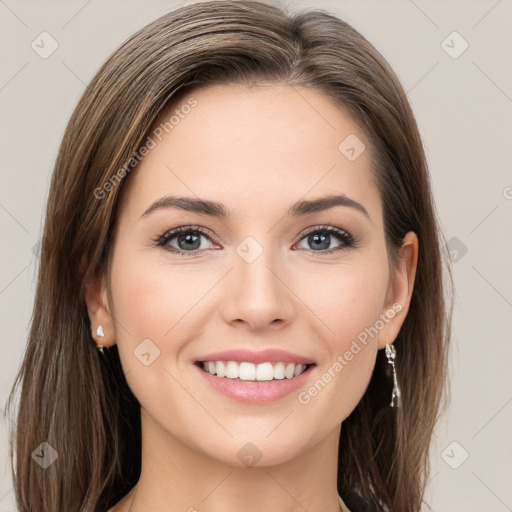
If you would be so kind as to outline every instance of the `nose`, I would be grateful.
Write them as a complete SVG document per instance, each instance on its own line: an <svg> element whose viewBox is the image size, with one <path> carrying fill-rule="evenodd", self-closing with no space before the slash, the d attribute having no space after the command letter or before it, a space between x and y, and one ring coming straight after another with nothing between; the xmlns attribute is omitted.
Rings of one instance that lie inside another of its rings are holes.
<svg viewBox="0 0 512 512"><path fill-rule="evenodd" d="M289 274L270 257L270 251L265 251L253 262L249 263L240 258L235 261L234 269L227 277L226 287L223 299L223 317L226 322L235 325L245 325L254 330L261 330L267 328L281 328L292 322L294 313L293 298L293 292L287 283Z"/></svg>

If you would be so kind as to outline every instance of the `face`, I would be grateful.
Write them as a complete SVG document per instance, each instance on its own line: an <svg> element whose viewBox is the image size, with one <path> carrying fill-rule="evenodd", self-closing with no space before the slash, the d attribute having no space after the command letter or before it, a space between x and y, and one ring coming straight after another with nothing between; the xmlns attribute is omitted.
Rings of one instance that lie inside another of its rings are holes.
<svg viewBox="0 0 512 512"><path fill-rule="evenodd" d="M110 263L109 294L102 293L112 317L114 336L128 383L140 403L145 424L202 455L233 466L242 466L239 452L250 441L262 455L258 465L282 463L312 448L337 429L359 402L369 383L378 350L394 340L407 309L406 271L390 271L385 242L381 200L371 172L368 140L348 116L319 91L277 85L248 89L217 86L196 91L160 115L153 129L166 122L177 108L181 114L171 129L158 131L151 148L128 180L123 193ZM227 216L212 215L208 210L183 209L170 196L221 203ZM206 373L200 362L211 361L210 368L223 374L222 367L212 361L245 361L244 365L225 364L225 372L243 372L242 380ZM313 201L327 196L345 197L329 208L294 208L301 201ZM265 362L273 363L274 380L255 382L255 371L262 378L270 368ZM292 362L309 363L301 376L288 377L305 369ZM193 108L180 108L192 97L197 102ZM246 351L222 356L215 353L234 350Z"/></svg>

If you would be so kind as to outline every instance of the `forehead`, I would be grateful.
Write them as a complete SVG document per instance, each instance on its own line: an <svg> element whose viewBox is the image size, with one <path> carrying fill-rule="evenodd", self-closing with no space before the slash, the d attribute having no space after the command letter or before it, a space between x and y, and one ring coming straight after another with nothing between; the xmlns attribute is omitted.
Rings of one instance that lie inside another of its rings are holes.
<svg viewBox="0 0 512 512"><path fill-rule="evenodd" d="M144 157L131 178L127 192L129 207L140 215L151 201L171 193L214 200L228 205L230 209L243 215L250 212L277 211L302 198L311 198L326 194L345 193L359 202L374 203L379 200L370 165L369 144L364 134L350 116L319 91L293 86L270 85L249 87L213 86L195 90L183 96L163 111L153 125L150 135L155 144Z"/></svg>

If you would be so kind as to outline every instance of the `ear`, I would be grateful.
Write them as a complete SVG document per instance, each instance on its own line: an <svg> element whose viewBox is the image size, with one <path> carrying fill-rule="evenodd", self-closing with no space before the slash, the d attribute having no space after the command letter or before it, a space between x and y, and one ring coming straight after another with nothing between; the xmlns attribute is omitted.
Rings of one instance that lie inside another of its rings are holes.
<svg viewBox="0 0 512 512"><path fill-rule="evenodd" d="M85 284L86 296L85 298L89 317L91 325L91 335L98 346L110 347L115 344L115 335L113 318L110 312L111 308L109 307L107 290L104 276L94 276L86 279ZM104 337L97 336L97 330L99 326L102 326Z"/></svg>
<svg viewBox="0 0 512 512"><path fill-rule="evenodd" d="M396 338L404 321L408 311L413 290L417 265L419 245L417 235L411 231L406 234L401 245L396 265L391 273L384 306L382 313L387 322L379 335L378 344L379 349L384 348L387 342L392 344Z"/></svg>

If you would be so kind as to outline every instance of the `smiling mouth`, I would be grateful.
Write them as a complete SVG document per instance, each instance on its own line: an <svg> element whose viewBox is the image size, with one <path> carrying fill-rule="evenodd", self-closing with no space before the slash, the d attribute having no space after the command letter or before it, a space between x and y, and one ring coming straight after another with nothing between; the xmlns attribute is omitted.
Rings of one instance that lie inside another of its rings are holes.
<svg viewBox="0 0 512 512"><path fill-rule="evenodd" d="M261 382L279 380L287 380L292 379L301 375L316 363L308 364L298 364L290 362L266 362L257 364L249 362L227 361L197 361L195 364L205 372L220 378L225 378L236 381Z"/></svg>

